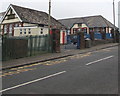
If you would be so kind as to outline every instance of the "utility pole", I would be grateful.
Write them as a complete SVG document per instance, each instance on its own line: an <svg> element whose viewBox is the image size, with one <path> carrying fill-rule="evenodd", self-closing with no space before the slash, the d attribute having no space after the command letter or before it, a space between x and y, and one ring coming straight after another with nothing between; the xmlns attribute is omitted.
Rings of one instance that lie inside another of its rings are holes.
<svg viewBox="0 0 120 96"><path fill-rule="evenodd" d="M116 42L116 38L115 27L115 5L114 1L116 0L113 0L113 16L114 28L114 42Z"/></svg>
<svg viewBox="0 0 120 96"><path fill-rule="evenodd" d="M118 21L119 33L120 31L120 0L118 3Z"/></svg>
<svg viewBox="0 0 120 96"><path fill-rule="evenodd" d="M50 29L51 25L51 0L49 0L49 9L48 22L48 30L49 38L48 36L49 40L48 43L49 41L48 47L49 45L49 52L50 52L52 47L51 44L51 36L50 32L51 28Z"/></svg>
<svg viewBox="0 0 120 96"><path fill-rule="evenodd" d="M49 0L49 13L48 20L48 24L49 34L50 32L51 19L50 16L51 18L51 0Z"/></svg>

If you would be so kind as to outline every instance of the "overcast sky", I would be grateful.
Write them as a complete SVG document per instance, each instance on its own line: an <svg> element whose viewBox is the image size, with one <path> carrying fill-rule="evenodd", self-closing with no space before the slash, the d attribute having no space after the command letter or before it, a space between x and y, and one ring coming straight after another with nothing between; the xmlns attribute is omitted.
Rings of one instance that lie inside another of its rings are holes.
<svg viewBox="0 0 120 96"><path fill-rule="evenodd" d="M71 18L76 17L82 17L87 16L100 15L104 16L104 17L113 23L113 8L112 3L113 5L113 0L51 0L52 2L52 16L56 18L57 19ZM30 8L46 12L48 13L48 4L49 0L18 0L20 1L14 0L0 0L0 12L6 11L6 10L9 5L10 4L14 4L19 5L21 6ZM118 26L118 3L120 0L115 0L115 4L116 18L116 26Z"/></svg>

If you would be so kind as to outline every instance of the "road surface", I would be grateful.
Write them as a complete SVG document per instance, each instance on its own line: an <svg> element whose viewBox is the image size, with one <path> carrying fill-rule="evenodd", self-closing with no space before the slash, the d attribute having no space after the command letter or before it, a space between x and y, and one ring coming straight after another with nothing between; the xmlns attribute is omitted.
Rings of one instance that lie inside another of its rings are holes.
<svg viewBox="0 0 120 96"><path fill-rule="evenodd" d="M76 55L63 58L51 61L43 62L26 66L22 67L15 68L8 70L3 71L0 78L3 80L3 87L0 93L7 94L117 94L118 92L118 47L112 47L110 48L104 49L92 52L90 52L82 54L76 54Z"/></svg>

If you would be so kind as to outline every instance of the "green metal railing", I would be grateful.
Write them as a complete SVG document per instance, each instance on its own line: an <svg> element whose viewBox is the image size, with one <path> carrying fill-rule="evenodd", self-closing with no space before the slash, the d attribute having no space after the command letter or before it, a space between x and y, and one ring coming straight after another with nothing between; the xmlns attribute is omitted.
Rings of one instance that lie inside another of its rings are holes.
<svg viewBox="0 0 120 96"><path fill-rule="evenodd" d="M48 48L49 50L48 42L49 44L48 39L48 35L43 35L45 36L32 36L28 37L28 56L31 56L39 54L45 53L49 51Z"/></svg>
<svg viewBox="0 0 120 96"><path fill-rule="evenodd" d="M48 53L50 48L49 49L48 35L43 35L45 36L36 36L20 37L10 37L2 36L2 60L4 61L14 59L25 57L28 57L37 55L45 53Z"/></svg>

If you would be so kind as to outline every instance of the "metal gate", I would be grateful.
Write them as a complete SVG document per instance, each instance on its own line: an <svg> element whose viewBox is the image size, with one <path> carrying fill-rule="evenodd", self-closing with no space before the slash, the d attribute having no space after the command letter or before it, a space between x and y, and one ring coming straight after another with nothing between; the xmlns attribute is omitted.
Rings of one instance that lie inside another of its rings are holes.
<svg viewBox="0 0 120 96"><path fill-rule="evenodd" d="M67 38L67 42L64 46L64 49L77 49L77 45L78 39L77 35L68 35Z"/></svg>

